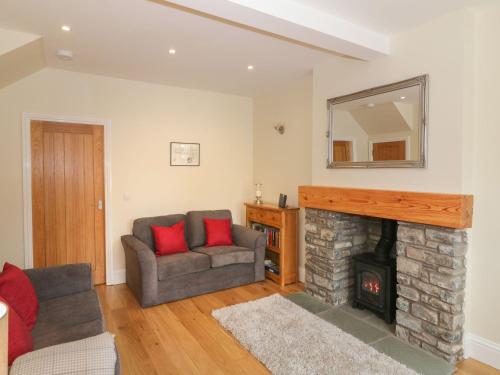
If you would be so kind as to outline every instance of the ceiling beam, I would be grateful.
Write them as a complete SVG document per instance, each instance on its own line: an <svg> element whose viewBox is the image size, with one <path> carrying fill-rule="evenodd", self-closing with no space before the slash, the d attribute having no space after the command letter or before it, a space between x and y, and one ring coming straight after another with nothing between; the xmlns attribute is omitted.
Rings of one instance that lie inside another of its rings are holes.
<svg viewBox="0 0 500 375"><path fill-rule="evenodd" d="M154 0L202 15L250 28L311 47L363 60L370 60L390 53L390 37L370 30L337 17L289 0L182 0Z"/></svg>

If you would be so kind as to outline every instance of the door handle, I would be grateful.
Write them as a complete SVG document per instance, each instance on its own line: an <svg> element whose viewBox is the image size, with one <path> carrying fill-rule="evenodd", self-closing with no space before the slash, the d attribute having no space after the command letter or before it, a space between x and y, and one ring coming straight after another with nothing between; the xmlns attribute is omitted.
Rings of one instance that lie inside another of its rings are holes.
<svg viewBox="0 0 500 375"><path fill-rule="evenodd" d="M100 198L100 200L98 200L97 207L98 210L102 210L103 208L103 202Z"/></svg>

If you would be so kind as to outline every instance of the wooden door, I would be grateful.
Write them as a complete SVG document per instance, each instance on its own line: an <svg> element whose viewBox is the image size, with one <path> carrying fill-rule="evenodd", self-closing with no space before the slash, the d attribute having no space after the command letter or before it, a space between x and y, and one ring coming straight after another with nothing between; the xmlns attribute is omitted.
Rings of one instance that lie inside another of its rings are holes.
<svg viewBox="0 0 500 375"><path fill-rule="evenodd" d="M105 283L104 176L104 126L94 125L66 124L42 121L31 121L31 150L33 241L34 268L84 262L92 264L95 284Z"/></svg>
<svg viewBox="0 0 500 375"><path fill-rule="evenodd" d="M403 139L403 141L399 141L383 142L373 143L373 149L372 151L373 161L394 160L406 160L406 143Z"/></svg>
<svg viewBox="0 0 500 375"><path fill-rule="evenodd" d="M336 161L352 161L352 141L333 141L333 160Z"/></svg>

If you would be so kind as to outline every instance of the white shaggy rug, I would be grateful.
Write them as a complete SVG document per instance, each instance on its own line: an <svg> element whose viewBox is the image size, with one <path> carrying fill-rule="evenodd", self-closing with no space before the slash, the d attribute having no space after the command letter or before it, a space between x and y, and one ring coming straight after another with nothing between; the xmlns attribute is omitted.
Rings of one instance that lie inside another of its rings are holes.
<svg viewBox="0 0 500 375"><path fill-rule="evenodd" d="M349 375L413 375L417 373L402 364L376 350L352 336L279 295L274 295L253 301L214 310L212 314L226 330L230 331L234 337L275 375L318 375L322 374Z"/></svg>

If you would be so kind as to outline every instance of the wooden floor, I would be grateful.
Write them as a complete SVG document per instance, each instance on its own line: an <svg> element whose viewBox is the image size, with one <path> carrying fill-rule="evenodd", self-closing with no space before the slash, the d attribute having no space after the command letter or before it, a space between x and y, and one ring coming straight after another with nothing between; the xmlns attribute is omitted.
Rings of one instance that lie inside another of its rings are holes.
<svg viewBox="0 0 500 375"><path fill-rule="evenodd" d="M461 375L478 374L485 375L496 375L500 374L500 371L492 367L486 365L478 361L471 359L467 359L462 362L457 366L458 370L454 375Z"/></svg>
<svg viewBox="0 0 500 375"><path fill-rule="evenodd" d="M195 297L150 308L142 309L126 285L110 286L98 286L98 290L107 325L107 329L115 334L121 361L122 375L137 374L211 374L269 374L268 370L248 352L229 334L225 332L211 316L211 311L225 306L257 299L276 293L284 295L302 290L302 284L295 284L282 289L270 280L258 283ZM500 374L497 370L473 360L466 360L459 365L458 375L481 374Z"/></svg>

